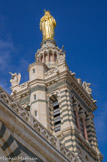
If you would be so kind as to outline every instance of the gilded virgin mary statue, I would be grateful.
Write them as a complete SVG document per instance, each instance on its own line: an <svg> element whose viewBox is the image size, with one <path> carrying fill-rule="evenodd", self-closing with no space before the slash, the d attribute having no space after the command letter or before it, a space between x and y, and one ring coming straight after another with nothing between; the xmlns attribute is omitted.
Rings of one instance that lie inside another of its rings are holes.
<svg viewBox="0 0 107 162"><path fill-rule="evenodd" d="M40 23L40 30L42 31L43 39L44 40L49 40L49 39L53 40L54 38L54 29L56 26L56 21L55 20L51 15L49 11L44 11L45 13L45 15L41 18Z"/></svg>

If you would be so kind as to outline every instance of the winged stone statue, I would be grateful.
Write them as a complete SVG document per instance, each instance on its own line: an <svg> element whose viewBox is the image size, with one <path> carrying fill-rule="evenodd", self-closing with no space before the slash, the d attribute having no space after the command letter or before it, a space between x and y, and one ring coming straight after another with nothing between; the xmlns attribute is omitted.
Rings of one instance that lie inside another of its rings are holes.
<svg viewBox="0 0 107 162"><path fill-rule="evenodd" d="M14 86L19 85L21 78L21 74L20 73L16 74L18 73L13 73L9 72L10 75L11 73L11 79L10 80L11 86Z"/></svg>

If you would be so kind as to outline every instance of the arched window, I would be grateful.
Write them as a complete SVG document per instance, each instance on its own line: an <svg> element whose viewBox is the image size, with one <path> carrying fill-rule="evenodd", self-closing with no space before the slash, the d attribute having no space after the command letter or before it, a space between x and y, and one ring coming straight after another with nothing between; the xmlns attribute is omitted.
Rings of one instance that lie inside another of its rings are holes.
<svg viewBox="0 0 107 162"><path fill-rule="evenodd" d="M50 62L54 61L53 60L52 52L50 52Z"/></svg>
<svg viewBox="0 0 107 162"><path fill-rule="evenodd" d="M46 53L45 57L45 61L47 64L48 60L48 55Z"/></svg>
<svg viewBox="0 0 107 162"><path fill-rule="evenodd" d="M41 61L43 64L43 56L41 56Z"/></svg>
<svg viewBox="0 0 107 162"><path fill-rule="evenodd" d="M81 114L83 114L83 110L80 106L79 111L79 118L80 124L81 132L84 138L84 134L83 123L82 119Z"/></svg>
<svg viewBox="0 0 107 162"><path fill-rule="evenodd" d="M54 58L55 63L57 59L57 55L55 51Z"/></svg>
<svg viewBox="0 0 107 162"><path fill-rule="evenodd" d="M56 132L60 131L61 125L60 111L59 104L56 96L54 94L53 97L52 95L50 99L51 105L50 111L52 111L50 113L51 117L50 115L51 121L50 119L52 127L55 132Z"/></svg>
<svg viewBox="0 0 107 162"><path fill-rule="evenodd" d="M47 52L45 50L44 55L44 61L42 62L46 63L47 59L46 61L47 57Z"/></svg>

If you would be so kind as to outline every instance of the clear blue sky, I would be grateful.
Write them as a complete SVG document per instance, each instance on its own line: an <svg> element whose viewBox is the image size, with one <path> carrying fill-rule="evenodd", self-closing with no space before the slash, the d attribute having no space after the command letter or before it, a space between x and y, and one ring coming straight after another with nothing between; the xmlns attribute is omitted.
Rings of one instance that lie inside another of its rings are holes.
<svg viewBox="0 0 107 162"><path fill-rule="evenodd" d="M94 99L98 100L97 104L98 108L95 113L95 120L96 128L100 150L105 157L103 161L107 162L106 149L107 151L107 125L106 127L107 120L106 115L107 117L107 1L101 0L64 0L60 1L56 0L51 1L49 0L0 0L0 85L6 90L10 93L10 76L8 73L9 71L14 72L20 72L22 75L21 83L22 83L28 80L28 75L27 68L30 63L34 62L35 53L40 46L42 39L42 35L39 29L39 25L40 19L44 14L43 9L50 10L52 15L55 17L57 24L55 31L55 38L57 45L61 48L63 44L66 51L66 57L68 65L71 71L76 72L76 77L80 77L84 81L92 83L93 95Z"/></svg>

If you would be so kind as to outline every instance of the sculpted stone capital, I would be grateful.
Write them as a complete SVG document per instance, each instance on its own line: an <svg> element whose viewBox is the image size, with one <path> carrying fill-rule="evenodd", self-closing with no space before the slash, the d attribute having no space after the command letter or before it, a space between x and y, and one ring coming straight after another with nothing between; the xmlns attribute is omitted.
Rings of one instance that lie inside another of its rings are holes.
<svg viewBox="0 0 107 162"><path fill-rule="evenodd" d="M79 112L77 111L79 111L79 107L77 103L76 105L73 105L74 112L75 111Z"/></svg>
<svg viewBox="0 0 107 162"><path fill-rule="evenodd" d="M74 112L75 111L79 111L80 105L80 104L77 100L73 105Z"/></svg>
<svg viewBox="0 0 107 162"><path fill-rule="evenodd" d="M83 112L82 111L79 115L81 119L85 119L86 117L85 113Z"/></svg>

